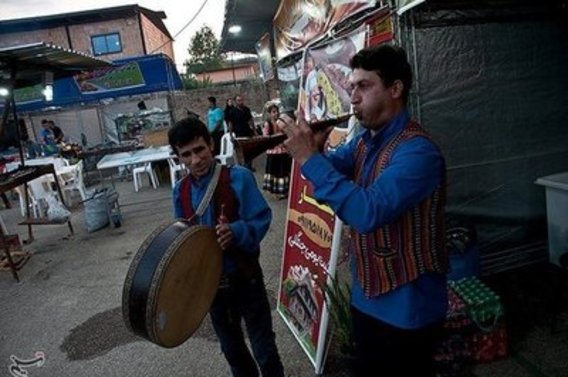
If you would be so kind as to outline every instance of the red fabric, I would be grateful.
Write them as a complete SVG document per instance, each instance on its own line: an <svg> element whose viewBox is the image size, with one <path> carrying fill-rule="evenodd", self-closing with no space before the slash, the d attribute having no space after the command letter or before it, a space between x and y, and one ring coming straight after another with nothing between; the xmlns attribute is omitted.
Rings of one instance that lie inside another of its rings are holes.
<svg viewBox="0 0 568 377"><path fill-rule="evenodd" d="M223 165L219 179L212 198L215 214L215 218L218 219L220 215L222 205L224 205L224 214L228 219L229 223L235 221L238 217L238 202L235 194L230 184L230 169ZM189 174L188 176L184 177L180 185L180 199L185 219L189 219L193 217L195 213L191 201L192 187Z"/></svg>

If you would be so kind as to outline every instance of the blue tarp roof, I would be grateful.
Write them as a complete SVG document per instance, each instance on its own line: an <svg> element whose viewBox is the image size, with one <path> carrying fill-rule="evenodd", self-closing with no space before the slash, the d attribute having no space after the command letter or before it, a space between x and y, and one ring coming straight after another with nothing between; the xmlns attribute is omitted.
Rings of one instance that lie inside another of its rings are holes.
<svg viewBox="0 0 568 377"><path fill-rule="evenodd" d="M182 82L174 64L169 57L163 54L156 54L127 58L113 61L113 67L83 72L73 76L55 80L53 87L53 101L46 102L40 95L41 85L34 87L23 88L16 91L17 112L38 110L50 107L61 107L69 105L98 101L104 99L148 93L178 90L183 88Z"/></svg>

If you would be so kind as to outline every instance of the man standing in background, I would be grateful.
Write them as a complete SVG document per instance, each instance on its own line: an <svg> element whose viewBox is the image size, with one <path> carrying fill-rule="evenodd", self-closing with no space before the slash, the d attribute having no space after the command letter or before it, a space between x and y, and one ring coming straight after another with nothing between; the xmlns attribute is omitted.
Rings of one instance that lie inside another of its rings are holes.
<svg viewBox="0 0 568 377"><path fill-rule="evenodd" d="M220 147L221 139L224 133L223 127L224 113L222 109L216 105L216 97L210 96L208 98L209 104L209 108L207 113L208 129L214 141L214 155L219 155L220 151Z"/></svg>
<svg viewBox="0 0 568 377"><path fill-rule="evenodd" d="M231 132L235 132L235 137L252 137L255 133L254 131L255 127L253 117L250 109L245 105L242 96L238 95L235 98L236 106L233 108L231 116L232 122L232 127ZM245 160L245 167L249 168L250 170L254 171L251 160Z"/></svg>

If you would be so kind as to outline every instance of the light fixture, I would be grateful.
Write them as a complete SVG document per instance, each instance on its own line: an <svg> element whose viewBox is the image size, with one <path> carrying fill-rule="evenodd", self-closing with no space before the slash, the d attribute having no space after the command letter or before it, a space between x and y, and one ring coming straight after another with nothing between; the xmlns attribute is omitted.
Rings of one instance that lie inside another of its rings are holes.
<svg viewBox="0 0 568 377"><path fill-rule="evenodd" d="M45 86L42 93L45 99L45 101L49 102L53 100L53 85L45 85Z"/></svg>
<svg viewBox="0 0 568 377"><path fill-rule="evenodd" d="M1 87L0 88L0 97L8 97L9 93L10 93L8 89L9 88Z"/></svg>
<svg viewBox="0 0 568 377"><path fill-rule="evenodd" d="M53 72L47 71L45 72L44 73L44 88L42 93L43 93L45 100L45 101L49 102L53 100L53 90L54 76Z"/></svg>
<svg viewBox="0 0 568 377"><path fill-rule="evenodd" d="M239 34L241 32L242 28L240 25L233 25L229 27L228 32L231 34Z"/></svg>

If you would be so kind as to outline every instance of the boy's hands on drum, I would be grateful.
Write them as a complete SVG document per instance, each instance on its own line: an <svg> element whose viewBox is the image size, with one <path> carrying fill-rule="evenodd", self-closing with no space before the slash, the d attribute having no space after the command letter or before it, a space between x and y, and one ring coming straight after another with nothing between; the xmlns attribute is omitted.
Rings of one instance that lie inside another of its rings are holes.
<svg viewBox="0 0 568 377"><path fill-rule="evenodd" d="M217 240L222 250L225 250L232 244L233 240L233 234L229 224L218 224L215 228L217 236Z"/></svg>

